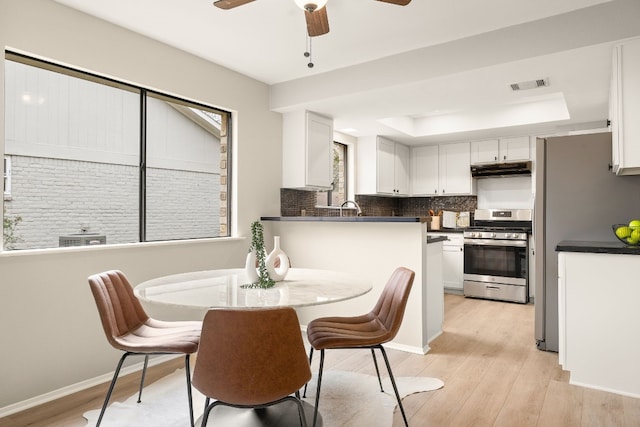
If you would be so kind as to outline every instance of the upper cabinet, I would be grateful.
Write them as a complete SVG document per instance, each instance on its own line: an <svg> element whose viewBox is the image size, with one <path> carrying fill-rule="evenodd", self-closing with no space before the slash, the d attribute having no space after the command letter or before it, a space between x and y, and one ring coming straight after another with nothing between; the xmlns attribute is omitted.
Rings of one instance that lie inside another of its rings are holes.
<svg viewBox="0 0 640 427"><path fill-rule="evenodd" d="M356 163L357 183L356 194L409 195L409 147L382 137L372 136L358 138Z"/></svg>
<svg viewBox="0 0 640 427"><path fill-rule="evenodd" d="M411 179L412 195L417 196L438 196L440 191L439 182L439 149L438 145L430 145L426 146L412 147L411 152L412 163L411 170Z"/></svg>
<svg viewBox="0 0 640 427"><path fill-rule="evenodd" d="M470 143L466 142L417 147L412 148L412 166L411 170L412 184L412 195L419 196L473 195L474 190L473 182L470 171Z"/></svg>
<svg viewBox="0 0 640 427"><path fill-rule="evenodd" d="M332 156L333 136L333 123L332 119L308 111L297 111L283 114L283 169L282 173L283 179L282 184L283 188L330 189L332 184L333 176Z"/></svg>
<svg viewBox="0 0 640 427"><path fill-rule="evenodd" d="M530 145L528 136L522 137L518 137L473 141L471 143L471 164L501 163L505 162L530 160Z"/></svg>
<svg viewBox="0 0 640 427"><path fill-rule="evenodd" d="M443 144L439 146L440 192L441 195L468 195L473 194L474 190L470 167L470 142L459 142L461 143Z"/></svg>
<svg viewBox="0 0 640 427"><path fill-rule="evenodd" d="M635 175L640 174L640 120L637 119L640 115L640 39L634 39L618 45L614 47L612 76L610 98L610 105L612 141L612 161L613 171L619 175Z"/></svg>

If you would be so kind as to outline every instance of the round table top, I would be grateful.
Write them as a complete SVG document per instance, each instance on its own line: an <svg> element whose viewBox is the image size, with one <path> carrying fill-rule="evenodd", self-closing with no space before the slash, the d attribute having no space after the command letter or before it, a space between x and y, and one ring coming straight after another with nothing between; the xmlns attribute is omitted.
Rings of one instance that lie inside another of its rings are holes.
<svg viewBox="0 0 640 427"><path fill-rule="evenodd" d="M183 273L161 277L141 283L134 288L134 294L142 301L158 304L195 308L234 307L258 307L281 306L301 307L331 303L357 297L372 290L372 283L354 274L334 271L312 269L290 268L284 281L278 282L270 289L247 288L242 286L249 283L244 268L237 268Z"/></svg>

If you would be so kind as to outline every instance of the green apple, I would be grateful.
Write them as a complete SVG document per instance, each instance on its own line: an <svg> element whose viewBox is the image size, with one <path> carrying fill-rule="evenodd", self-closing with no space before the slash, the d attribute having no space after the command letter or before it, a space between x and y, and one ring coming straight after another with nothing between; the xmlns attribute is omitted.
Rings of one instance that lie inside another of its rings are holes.
<svg viewBox="0 0 640 427"><path fill-rule="evenodd" d="M633 220L629 222L629 227L631 227L633 229L640 228L640 220L636 219Z"/></svg>
<svg viewBox="0 0 640 427"><path fill-rule="evenodd" d="M640 229L634 229L631 233L630 238L636 242L640 242Z"/></svg>
<svg viewBox="0 0 640 427"><path fill-rule="evenodd" d="M615 231L616 236L621 239L624 239L632 235L632 231L630 227L626 226L619 226ZM633 230L636 231L640 231L640 230Z"/></svg>

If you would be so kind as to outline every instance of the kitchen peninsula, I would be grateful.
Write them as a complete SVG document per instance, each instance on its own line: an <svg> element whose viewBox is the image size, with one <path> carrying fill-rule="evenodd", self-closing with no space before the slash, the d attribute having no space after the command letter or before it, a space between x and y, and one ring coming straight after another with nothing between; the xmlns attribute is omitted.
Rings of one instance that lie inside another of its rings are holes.
<svg viewBox="0 0 640 427"><path fill-rule="evenodd" d="M429 351L429 343L442 333L444 302L442 279L442 238L427 238L427 221L420 217L382 217L353 216L345 217L261 217L264 227L267 250L272 247L273 236L280 236L281 247L288 255L293 267L335 270L358 274L373 282L373 290L362 297L325 306L304 307L296 310L303 326L315 318L328 315L349 316L363 314L370 311L395 268L403 265L416 273L401 329L390 347L423 355Z"/></svg>
<svg viewBox="0 0 640 427"><path fill-rule="evenodd" d="M570 373L570 383L582 386L640 398L640 341L636 338L640 319L637 303L640 298L640 286L638 286L637 273L640 269L640 248L627 246L618 242L589 242L561 241L556 248L558 254L559 362Z"/></svg>

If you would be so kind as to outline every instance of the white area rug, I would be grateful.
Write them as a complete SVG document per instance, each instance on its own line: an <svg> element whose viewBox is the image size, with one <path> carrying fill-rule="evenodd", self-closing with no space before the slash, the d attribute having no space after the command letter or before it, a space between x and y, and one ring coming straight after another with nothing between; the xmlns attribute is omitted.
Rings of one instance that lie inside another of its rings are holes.
<svg viewBox="0 0 640 427"><path fill-rule="evenodd" d="M380 392L377 378L373 376L350 372L328 370L324 372L319 407L324 427L388 427L392 425L393 413L396 407L396 401L392 386L388 378L383 378L384 393ZM184 371L178 370L172 374L150 385L144 389L141 403L137 403L137 394L122 402L113 402L106 410L101 426L108 427L122 427L126 426L145 427L188 427L188 407ZM427 377L398 377L396 380L401 397L416 393L440 389L444 384L441 380ZM204 397L194 389L194 412L198 418L203 413ZM305 401L313 405L315 398L315 375L309 385ZM88 421L87 426L95 426L99 413L99 409L86 412L84 416ZM209 419L208 425L217 427L216 412L228 408L216 407ZM308 425L312 423L312 413L307 413ZM296 407L291 404L292 415L296 415Z"/></svg>

